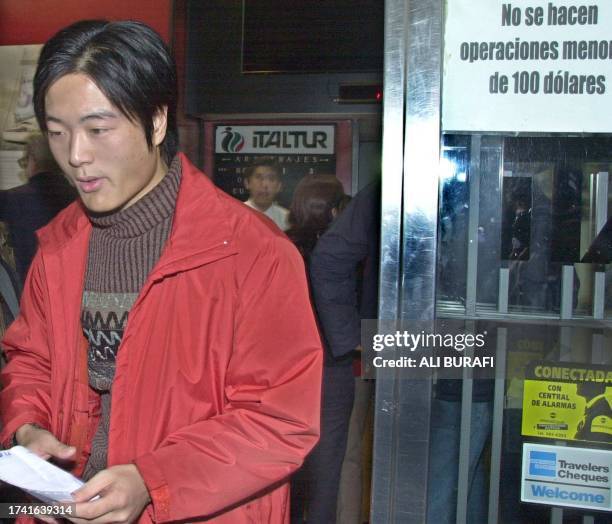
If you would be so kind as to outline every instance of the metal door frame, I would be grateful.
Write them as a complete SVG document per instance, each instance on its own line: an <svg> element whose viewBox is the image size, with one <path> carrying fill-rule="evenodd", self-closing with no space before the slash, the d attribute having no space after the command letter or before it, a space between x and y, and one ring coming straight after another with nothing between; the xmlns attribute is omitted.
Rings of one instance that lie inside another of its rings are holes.
<svg viewBox="0 0 612 524"><path fill-rule="evenodd" d="M442 0L387 0L385 8L384 100L383 121L381 254L379 318L385 320L433 319L435 308L435 283L438 209L438 174L440 154L440 116L442 36ZM425 521L426 511L431 395L431 382L401 379L397 376L377 379L376 386L371 523L421 523Z"/></svg>

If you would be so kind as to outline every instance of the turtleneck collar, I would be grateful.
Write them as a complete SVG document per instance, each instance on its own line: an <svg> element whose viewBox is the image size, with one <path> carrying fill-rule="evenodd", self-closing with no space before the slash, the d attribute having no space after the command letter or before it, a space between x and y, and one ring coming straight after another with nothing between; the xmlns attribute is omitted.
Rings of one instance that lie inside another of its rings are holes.
<svg viewBox="0 0 612 524"><path fill-rule="evenodd" d="M167 173L153 189L128 208L105 215L99 216L88 214L94 228L105 230L103 234L118 238L130 238L139 236L149 231L157 225L167 219L174 213L181 176L181 163L177 155L173 160Z"/></svg>

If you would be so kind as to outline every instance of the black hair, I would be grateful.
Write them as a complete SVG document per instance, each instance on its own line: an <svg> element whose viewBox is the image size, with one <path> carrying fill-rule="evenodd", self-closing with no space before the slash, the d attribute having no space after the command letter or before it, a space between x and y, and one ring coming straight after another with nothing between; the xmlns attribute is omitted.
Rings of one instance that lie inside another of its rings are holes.
<svg viewBox="0 0 612 524"><path fill-rule="evenodd" d="M167 46L155 31L143 23L132 21L85 20L73 24L61 30L48 40L42 49L34 79L34 108L40 128L46 133L45 96L53 83L67 74L80 73L87 75L114 106L133 122L142 125L149 149L153 147L153 119L160 111L167 107L167 129L165 137L160 146L162 158L169 165L178 148L178 136L176 115L177 93L176 68Z"/></svg>
<svg viewBox="0 0 612 524"><path fill-rule="evenodd" d="M244 170L244 174L247 179L251 177L257 168L262 166L267 167L275 171L276 175L280 178L282 175L282 168L278 161L273 157L261 157L256 160Z"/></svg>

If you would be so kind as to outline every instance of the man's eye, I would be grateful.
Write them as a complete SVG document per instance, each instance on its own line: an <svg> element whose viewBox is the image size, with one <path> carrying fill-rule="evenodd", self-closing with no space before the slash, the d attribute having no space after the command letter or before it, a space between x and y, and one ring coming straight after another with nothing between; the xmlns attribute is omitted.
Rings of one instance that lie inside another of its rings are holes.
<svg viewBox="0 0 612 524"><path fill-rule="evenodd" d="M91 130L90 128L90 133L94 135L99 135L103 134L109 130L105 128L92 128Z"/></svg>
<svg viewBox="0 0 612 524"><path fill-rule="evenodd" d="M53 138L58 137L62 135L62 133L61 131L49 130L47 132L49 138Z"/></svg>

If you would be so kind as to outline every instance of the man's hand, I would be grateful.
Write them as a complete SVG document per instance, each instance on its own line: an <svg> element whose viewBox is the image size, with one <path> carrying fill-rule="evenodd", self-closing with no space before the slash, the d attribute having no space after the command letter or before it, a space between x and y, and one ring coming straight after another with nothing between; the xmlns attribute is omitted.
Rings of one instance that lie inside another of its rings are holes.
<svg viewBox="0 0 612 524"><path fill-rule="evenodd" d="M126 465L113 466L98 473L82 487L73 493L76 504L74 513L70 520L78 524L128 523L136 520L140 515L145 507L151 500L145 484L136 466ZM95 500L90 500L96 496L100 496Z"/></svg>
<svg viewBox="0 0 612 524"><path fill-rule="evenodd" d="M46 460L52 457L63 460L69 460L74 459L76 448L72 446L68 446L62 443L58 440L48 431L31 424L24 424L15 432L15 437L18 444L25 447L42 458Z"/></svg>

